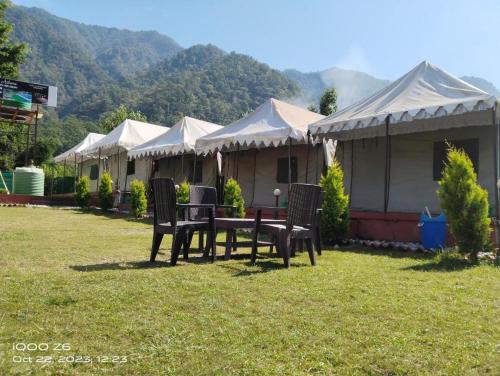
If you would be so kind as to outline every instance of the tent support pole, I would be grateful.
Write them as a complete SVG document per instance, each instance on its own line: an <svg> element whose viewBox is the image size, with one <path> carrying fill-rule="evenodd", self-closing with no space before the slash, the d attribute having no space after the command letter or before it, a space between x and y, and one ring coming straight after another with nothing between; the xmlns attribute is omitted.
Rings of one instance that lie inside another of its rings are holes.
<svg viewBox="0 0 500 376"><path fill-rule="evenodd" d="M350 175L349 194L349 207L351 206L352 198L353 185L354 165L354 140L351 140L351 154L350 171Z"/></svg>
<svg viewBox="0 0 500 376"><path fill-rule="evenodd" d="M82 177L83 169L83 154L80 159L79 175L80 179Z"/></svg>
<svg viewBox="0 0 500 376"><path fill-rule="evenodd" d="M98 168L97 185L97 192L99 191L100 179L100 175L101 155L101 148L99 148L98 151Z"/></svg>
<svg viewBox="0 0 500 376"><path fill-rule="evenodd" d="M181 154L181 179L185 178L184 173L184 154Z"/></svg>
<svg viewBox="0 0 500 376"><path fill-rule="evenodd" d="M236 181L238 181L239 177L239 158L240 146L238 142L237 146L237 150L235 158L236 160Z"/></svg>
<svg viewBox="0 0 500 376"><path fill-rule="evenodd" d="M291 145L292 141L291 136L288 141L288 201L289 199L290 192L291 186Z"/></svg>
<svg viewBox="0 0 500 376"><path fill-rule="evenodd" d="M120 191L120 171L121 165L120 161L121 153L119 147L118 149L118 156L117 169L118 167L117 176L117 190Z"/></svg>
<svg viewBox="0 0 500 376"><path fill-rule="evenodd" d="M76 192L76 188L77 172L77 157L75 153L74 162L74 192Z"/></svg>
<svg viewBox="0 0 500 376"><path fill-rule="evenodd" d="M305 182L307 185L308 181L308 176L309 164L310 146L310 132L308 129L307 136L307 141L306 160L306 169Z"/></svg>
<svg viewBox="0 0 500 376"><path fill-rule="evenodd" d="M62 187L62 191L64 191L60 193L65 193L65 185L66 169L66 159L64 161L63 168L63 172Z"/></svg>
<svg viewBox="0 0 500 376"><path fill-rule="evenodd" d="M256 163L257 153L257 149L254 149L254 163L253 174L252 193L252 198L250 206L251 208L253 205L255 195L255 191L256 173Z"/></svg>
<svg viewBox="0 0 500 376"><path fill-rule="evenodd" d="M391 165L390 167L391 157L391 150L389 130L390 117L388 115L385 120L385 136L386 140L385 145L385 177L384 182L385 180L384 193L384 213L387 213L388 209L390 189L390 173Z"/></svg>
<svg viewBox="0 0 500 376"><path fill-rule="evenodd" d="M196 162L197 157L196 159L196 154L194 154L193 171L193 179L192 183L195 184L196 184L196 163L197 161Z"/></svg>
<svg viewBox="0 0 500 376"><path fill-rule="evenodd" d="M500 138L499 140L500 134L500 123L496 120L497 108L497 104L496 102L493 108L492 115L493 125L495 130L494 151L494 157L495 179L494 183L495 201L495 215L497 220L500 220L499 194L499 190L497 186L497 183L500 175L499 170L500 163L499 159Z"/></svg>

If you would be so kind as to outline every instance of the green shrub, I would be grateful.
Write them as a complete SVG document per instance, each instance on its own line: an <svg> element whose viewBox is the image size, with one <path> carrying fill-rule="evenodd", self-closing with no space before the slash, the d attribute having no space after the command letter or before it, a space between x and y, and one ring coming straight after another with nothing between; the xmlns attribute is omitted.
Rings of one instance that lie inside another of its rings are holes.
<svg viewBox="0 0 500 376"><path fill-rule="evenodd" d="M145 187L143 182L139 180L134 179L131 184L130 198L132 210L133 213L136 218L140 218L146 213L147 209L147 200L145 192Z"/></svg>
<svg viewBox="0 0 500 376"><path fill-rule="evenodd" d="M180 184L178 189L177 190L176 195L177 193L177 202L182 204L186 204L190 202L190 193L189 184L186 180L184 182Z"/></svg>
<svg viewBox="0 0 500 376"><path fill-rule="evenodd" d="M111 177L109 173L105 171L102 175L101 178L98 194L98 203L100 208L105 211L110 210L113 206L113 200L112 181Z"/></svg>
<svg viewBox="0 0 500 376"><path fill-rule="evenodd" d="M77 180L76 187L76 191L74 195L75 200L77 205L82 208L88 207L89 205L90 198L91 196L89 187L90 183L88 176L82 176Z"/></svg>
<svg viewBox="0 0 500 376"><path fill-rule="evenodd" d="M437 193L441 201L441 206L449 222L450 230L456 241L460 253L470 255L471 260L476 260L478 252L490 248L491 221L488 214L488 193L477 184L477 177L470 159L464 151L449 147L447 155L447 160Z"/></svg>
<svg viewBox="0 0 500 376"><path fill-rule="evenodd" d="M225 185L224 202L227 205L232 205L236 207L236 217L243 218L245 217L245 202L241 192L241 188L235 179L229 178ZM225 209L226 216L232 216L232 209Z"/></svg>
<svg viewBox="0 0 500 376"><path fill-rule="evenodd" d="M339 244L346 236L349 226L349 222L348 195L344 193L343 172L341 167L336 159L328 169L326 175L321 177L320 184L324 192L321 217L321 228L322 240L327 244Z"/></svg>

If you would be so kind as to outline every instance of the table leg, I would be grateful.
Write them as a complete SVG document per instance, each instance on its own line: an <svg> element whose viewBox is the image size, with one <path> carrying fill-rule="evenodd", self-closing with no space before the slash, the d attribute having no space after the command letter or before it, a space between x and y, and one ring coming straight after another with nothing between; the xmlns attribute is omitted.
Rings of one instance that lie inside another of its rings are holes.
<svg viewBox="0 0 500 376"><path fill-rule="evenodd" d="M229 260L231 255L231 251L233 235L231 230L229 228L226 232L226 238L225 253L224 258L225 260Z"/></svg>

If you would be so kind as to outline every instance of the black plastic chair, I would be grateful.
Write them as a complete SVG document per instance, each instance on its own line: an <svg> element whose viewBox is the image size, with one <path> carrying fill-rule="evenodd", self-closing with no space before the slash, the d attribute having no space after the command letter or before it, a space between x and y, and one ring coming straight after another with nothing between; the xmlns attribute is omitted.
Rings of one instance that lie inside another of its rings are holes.
<svg viewBox="0 0 500 376"><path fill-rule="evenodd" d="M257 207L255 217L255 226L253 240L251 262L255 264L257 253L258 238L260 233L266 233L272 236L278 251L283 257L284 264L287 268L290 266L291 248L295 248L295 244L297 240L304 240L312 266L316 264L316 257L313 245L317 240L317 233L319 232L318 215L318 204L321 192L321 187L317 185L307 184L292 184L290 191L288 208L280 208L280 210L287 210L287 216L286 223L272 223L270 224L262 223L262 209L269 209L276 210L276 207Z"/></svg>
<svg viewBox="0 0 500 376"><path fill-rule="evenodd" d="M216 257L215 234L215 206L211 204L178 204L177 201L175 185L172 179L168 178L156 178L152 180L152 186L154 209L154 223L153 238L150 261L154 262L164 235L165 234L172 234L172 253L170 262L172 266L176 265L181 248L188 236L190 231L204 230L211 234L211 242L210 246L212 250L211 261L214 262ZM189 210L187 209L204 209L207 213L207 220L178 220L177 216L179 211ZM184 251L184 258L188 257L186 248Z"/></svg>

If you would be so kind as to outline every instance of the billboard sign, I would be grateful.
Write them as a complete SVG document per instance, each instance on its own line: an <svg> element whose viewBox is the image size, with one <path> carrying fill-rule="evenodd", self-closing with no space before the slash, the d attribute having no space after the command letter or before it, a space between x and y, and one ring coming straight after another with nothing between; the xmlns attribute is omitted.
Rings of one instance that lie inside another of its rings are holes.
<svg viewBox="0 0 500 376"><path fill-rule="evenodd" d="M16 107L28 110L31 110L31 104L36 104L49 106L53 107L57 107L57 87L7 79L0 78L0 97L4 105L9 106Z"/></svg>

